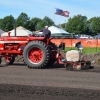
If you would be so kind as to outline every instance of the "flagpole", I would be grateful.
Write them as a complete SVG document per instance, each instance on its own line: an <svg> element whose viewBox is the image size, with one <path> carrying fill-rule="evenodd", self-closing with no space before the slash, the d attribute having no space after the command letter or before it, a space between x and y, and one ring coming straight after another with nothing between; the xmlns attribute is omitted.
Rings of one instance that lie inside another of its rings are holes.
<svg viewBox="0 0 100 100"><path fill-rule="evenodd" d="M66 29L66 19L65 21L65 31Z"/></svg>
<svg viewBox="0 0 100 100"><path fill-rule="evenodd" d="M55 8L54 10L54 25L55 23Z"/></svg>

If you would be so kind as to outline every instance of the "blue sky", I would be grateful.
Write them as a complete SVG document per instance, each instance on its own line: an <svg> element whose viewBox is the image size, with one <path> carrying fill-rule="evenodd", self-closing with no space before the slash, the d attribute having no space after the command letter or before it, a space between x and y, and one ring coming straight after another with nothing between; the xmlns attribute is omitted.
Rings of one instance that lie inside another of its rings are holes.
<svg viewBox="0 0 100 100"><path fill-rule="evenodd" d="M66 17L61 16L53 14L55 13L55 8L59 8L63 10L66 10L70 12L70 15L68 16L73 17L75 15L81 14L81 15L85 16L89 19L96 16L96 17L98 16L99 18L100 14L100 0L0 0L0 18L5 18L3 17L11 15L15 18L16 18L23 12L25 13L31 18L37 17L42 19L46 16L47 16L52 19L55 23L56 24L60 24L65 22L66 19L66 23L69 17L68 18Z"/></svg>

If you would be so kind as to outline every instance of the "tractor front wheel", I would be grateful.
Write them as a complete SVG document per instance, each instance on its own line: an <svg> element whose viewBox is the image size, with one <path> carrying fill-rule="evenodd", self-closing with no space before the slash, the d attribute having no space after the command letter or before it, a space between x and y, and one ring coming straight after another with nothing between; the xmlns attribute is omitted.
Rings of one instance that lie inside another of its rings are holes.
<svg viewBox="0 0 100 100"><path fill-rule="evenodd" d="M0 67L4 67L10 65L12 65L14 63L15 59L15 57L13 56L7 56L3 57L0 57Z"/></svg>
<svg viewBox="0 0 100 100"><path fill-rule="evenodd" d="M14 63L15 59L15 58L16 57L12 56L9 64L12 65Z"/></svg>

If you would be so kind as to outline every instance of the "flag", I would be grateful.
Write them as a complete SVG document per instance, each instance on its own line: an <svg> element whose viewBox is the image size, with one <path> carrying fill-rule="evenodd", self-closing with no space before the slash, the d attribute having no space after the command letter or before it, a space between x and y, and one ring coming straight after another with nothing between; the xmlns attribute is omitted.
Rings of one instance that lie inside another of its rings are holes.
<svg viewBox="0 0 100 100"><path fill-rule="evenodd" d="M56 10L55 14L60 15L65 17L69 17L69 12L68 11L64 11L58 8L56 8Z"/></svg>

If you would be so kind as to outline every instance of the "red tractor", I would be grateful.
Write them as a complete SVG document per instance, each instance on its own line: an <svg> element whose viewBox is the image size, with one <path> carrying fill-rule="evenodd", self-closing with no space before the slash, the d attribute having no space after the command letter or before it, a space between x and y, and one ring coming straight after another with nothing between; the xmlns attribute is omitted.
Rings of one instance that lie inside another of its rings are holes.
<svg viewBox="0 0 100 100"><path fill-rule="evenodd" d="M8 36L6 37L0 37L0 58L2 58L6 61L6 64L0 65L2 66L6 66L10 64L13 64L14 61L16 56L19 55L23 55L24 61L30 69L31 68L42 68L46 66L47 64L54 63L56 61L56 57L57 51L54 51L58 49L56 47L50 40L52 39L48 39L45 37L37 37L33 36L25 37L12 37L10 36L10 32L8 32ZM1 63L1 59L0 59L0 63Z"/></svg>
<svg viewBox="0 0 100 100"><path fill-rule="evenodd" d="M24 59L25 64L30 68L42 68L50 64L53 64L56 60L57 62L57 63L61 64L65 64L66 66L70 65L74 66L75 64L75 66L80 64L85 63L84 65L86 64L84 60L84 62L82 61L74 61L76 62L70 61L62 61L62 59L66 59L65 53L64 55L59 48L53 43L51 42L51 38L41 37L36 37L31 35L27 37L12 37L10 36L10 32L8 32L8 36L4 37L0 37L0 64L2 61L2 57L4 62L5 60L6 64L1 64L0 66L6 66L10 64L13 64L14 60L15 62L15 57L18 55L22 55Z"/></svg>

